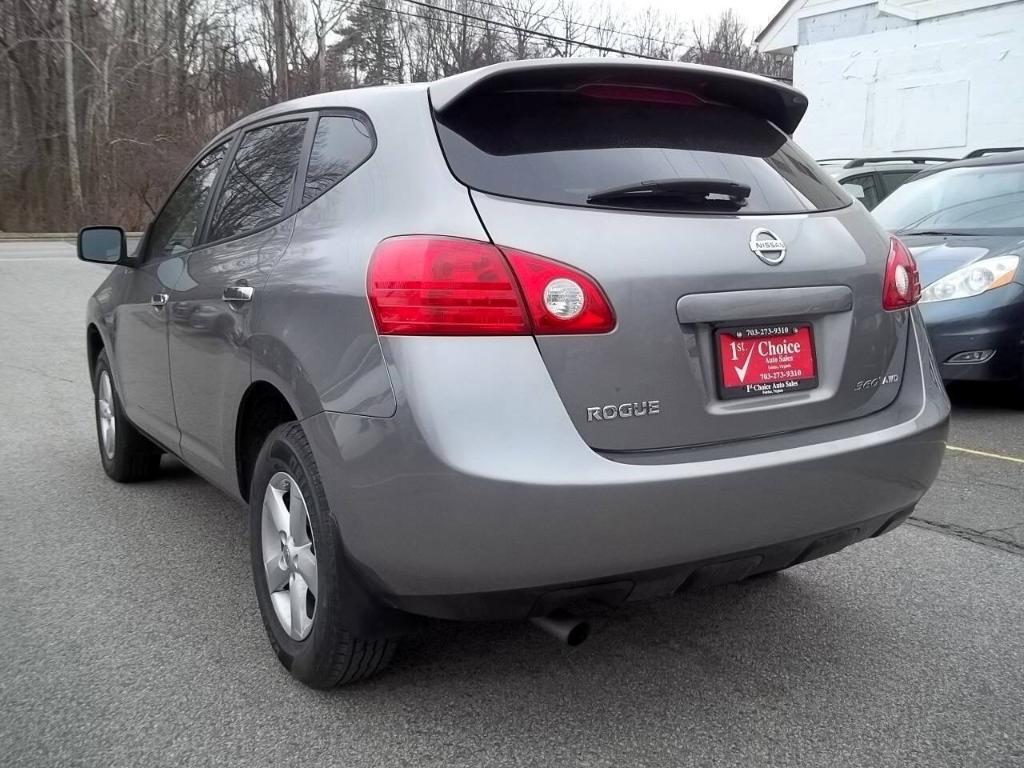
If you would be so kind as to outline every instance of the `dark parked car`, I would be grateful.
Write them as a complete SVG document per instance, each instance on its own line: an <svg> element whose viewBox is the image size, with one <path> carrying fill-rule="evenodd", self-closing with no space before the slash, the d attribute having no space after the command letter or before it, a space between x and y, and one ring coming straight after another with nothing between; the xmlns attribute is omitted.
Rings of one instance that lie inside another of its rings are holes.
<svg viewBox="0 0 1024 768"><path fill-rule="evenodd" d="M1024 405L1024 275L1019 267L1024 250L1024 152L1009 152L963 160L923 172L878 207L874 213L881 223L904 241L917 259L925 287L921 300L921 311L944 380L1015 381Z"/></svg>
<svg viewBox="0 0 1024 768"><path fill-rule="evenodd" d="M817 161L852 196L860 201L870 211L889 195L928 166L948 162L952 158L924 157L893 157L837 158L828 158Z"/></svg>
<svg viewBox="0 0 1024 768"><path fill-rule="evenodd" d="M87 335L102 465L115 481L152 478L165 451L249 506L256 596L273 650L296 678L321 688L362 678L384 667L415 615L456 619L531 619L572 644L587 634L585 622L560 611L586 600L622 603L777 571L887 532L905 520L938 473L950 413L915 306L920 288L914 259L790 140L807 100L788 86L742 73L663 62L559 59L502 64L435 82L325 94L275 105L217 134L187 171L131 256L117 227L81 231L80 257L116 266L88 303Z"/></svg>

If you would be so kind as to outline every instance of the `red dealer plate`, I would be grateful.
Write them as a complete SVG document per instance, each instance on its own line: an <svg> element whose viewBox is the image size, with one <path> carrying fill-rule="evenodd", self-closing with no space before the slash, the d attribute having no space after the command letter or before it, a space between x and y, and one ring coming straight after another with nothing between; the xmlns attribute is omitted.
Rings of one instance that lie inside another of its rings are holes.
<svg viewBox="0 0 1024 768"><path fill-rule="evenodd" d="M719 394L726 399L773 395L815 388L818 383L812 329L808 323L781 323L769 325L719 329L716 334L719 363Z"/></svg>

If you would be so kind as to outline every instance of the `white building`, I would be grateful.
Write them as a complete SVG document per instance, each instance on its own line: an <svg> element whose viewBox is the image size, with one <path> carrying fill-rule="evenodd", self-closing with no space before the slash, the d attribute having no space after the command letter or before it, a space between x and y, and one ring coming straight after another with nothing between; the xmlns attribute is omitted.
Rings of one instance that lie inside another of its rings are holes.
<svg viewBox="0 0 1024 768"><path fill-rule="evenodd" d="M756 39L762 51L792 51L794 55L794 85L806 93L811 106L796 135L798 140L814 157L901 154L932 154L957 157L979 147L1024 146L1024 0L789 0Z"/></svg>

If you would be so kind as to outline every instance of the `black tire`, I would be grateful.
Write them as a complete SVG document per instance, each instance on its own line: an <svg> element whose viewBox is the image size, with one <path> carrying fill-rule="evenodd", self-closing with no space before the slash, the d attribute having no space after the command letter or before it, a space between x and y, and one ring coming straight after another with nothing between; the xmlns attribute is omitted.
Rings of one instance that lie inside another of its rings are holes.
<svg viewBox="0 0 1024 768"><path fill-rule="evenodd" d="M289 422L274 429L267 438L256 460L250 490L250 524L251 560L258 603L269 640L280 662L296 679L313 688L326 689L364 679L384 669L392 659L398 643L394 637L364 637L352 630L346 608L353 603L365 603L365 598L346 562L339 530L328 505L314 457L302 428L297 422ZM262 532L264 498L272 479L280 472L286 473L298 485L306 504L308 526L315 551L317 585L311 629L302 640L293 639L279 620L271 600L264 560Z"/></svg>
<svg viewBox="0 0 1024 768"><path fill-rule="evenodd" d="M158 474L162 451L132 425L126 417L114 384L107 353L103 350L98 356L94 368L93 386L94 392L94 408L99 452L104 470L109 477L120 483L129 483L153 479ZM105 375L108 379L110 395L109 406L112 410L115 424L112 454L105 446L101 422L101 385Z"/></svg>

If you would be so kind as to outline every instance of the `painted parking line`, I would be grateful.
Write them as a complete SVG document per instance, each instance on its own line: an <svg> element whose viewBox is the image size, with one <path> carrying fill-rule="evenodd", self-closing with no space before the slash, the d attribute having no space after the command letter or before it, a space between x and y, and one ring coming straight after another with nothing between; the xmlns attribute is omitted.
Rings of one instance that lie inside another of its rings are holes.
<svg viewBox="0 0 1024 768"><path fill-rule="evenodd" d="M1024 458L1016 457L959 447L947 445L947 450L952 451L965 453L978 456L1006 461L1020 464L1024 464Z"/></svg>

